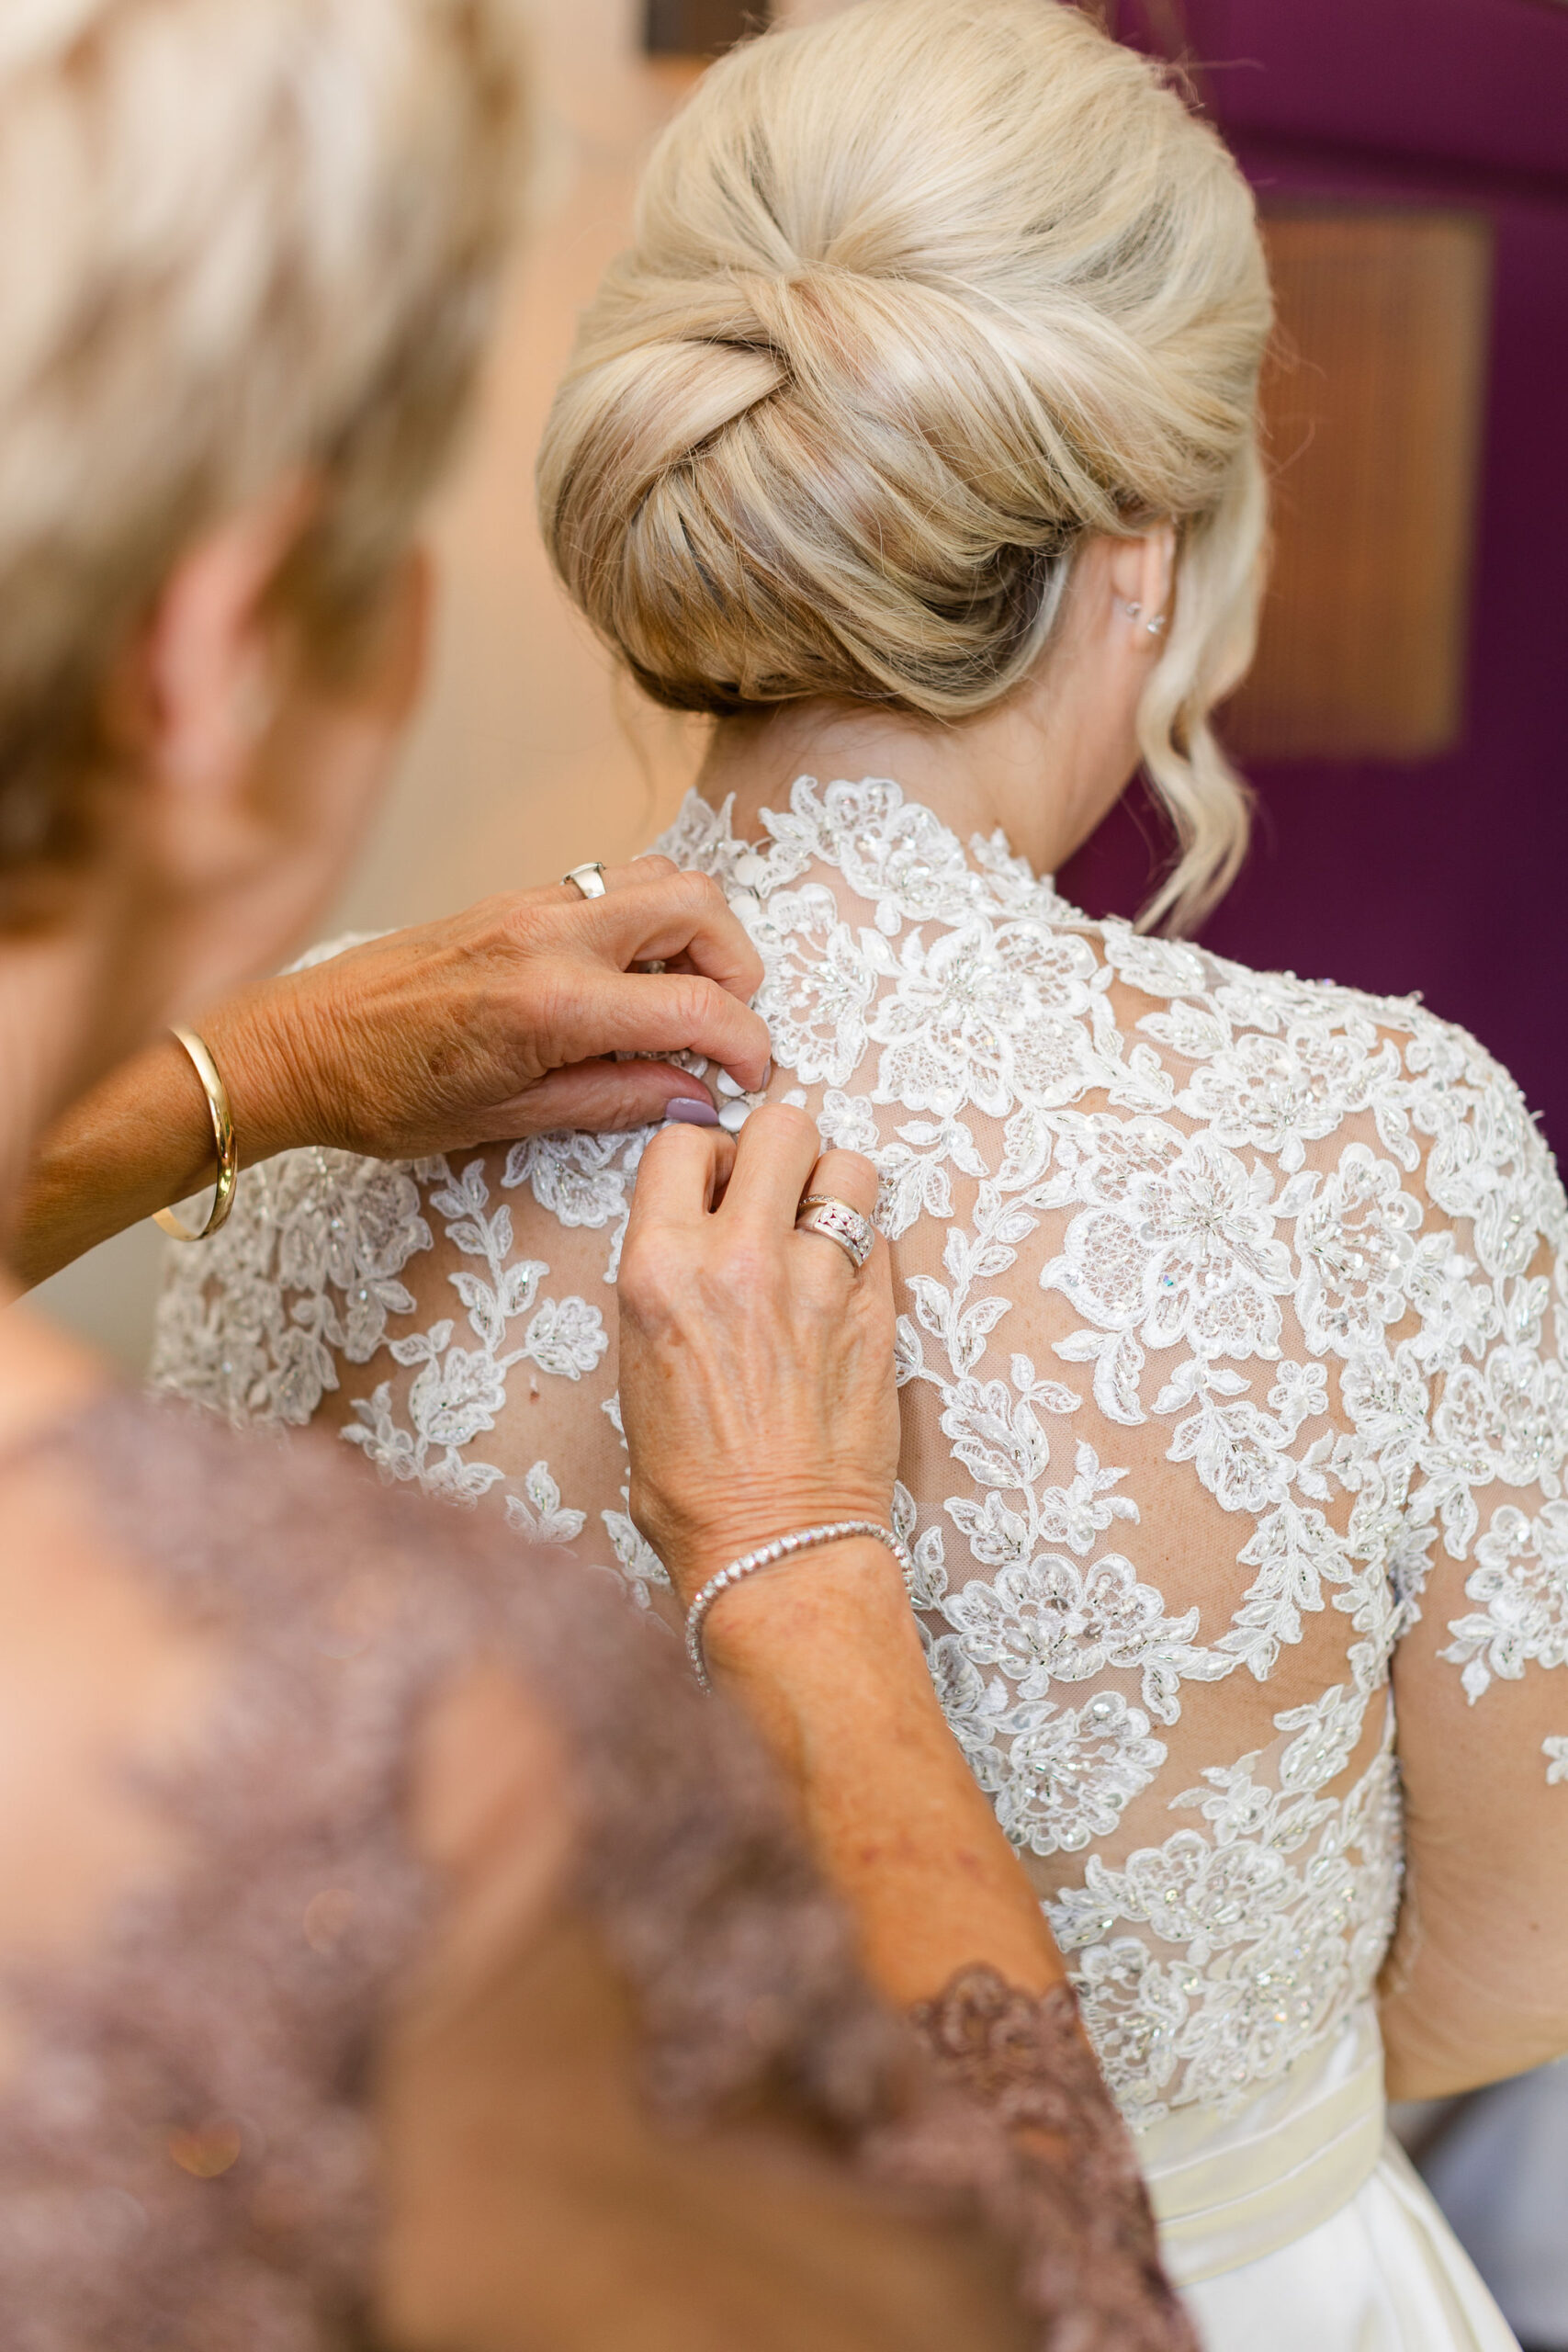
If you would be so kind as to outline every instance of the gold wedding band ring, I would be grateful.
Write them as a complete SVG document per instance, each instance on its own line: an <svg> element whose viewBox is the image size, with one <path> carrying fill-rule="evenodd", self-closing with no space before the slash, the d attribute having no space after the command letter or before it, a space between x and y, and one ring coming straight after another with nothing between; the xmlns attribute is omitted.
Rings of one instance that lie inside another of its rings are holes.
<svg viewBox="0 0 1568 2352"><path fill-rule="evenodd" d="M597 899L606 895L607 888L604 878L605 868L601 861L592 861L578 865L565 873L561 878L563 884L573 886L584 899Z"/></svg>
<svg viewBox="0 0 1568 2352"><path fill-rule="evenodd" d="M863 1267L874 1246L875 1231L870 1220L851 1204L829 1195L807 1195L801 1201L795 1222L797 1230L815 1234L832 1242L849 1258L856 1273Z"/></svg>

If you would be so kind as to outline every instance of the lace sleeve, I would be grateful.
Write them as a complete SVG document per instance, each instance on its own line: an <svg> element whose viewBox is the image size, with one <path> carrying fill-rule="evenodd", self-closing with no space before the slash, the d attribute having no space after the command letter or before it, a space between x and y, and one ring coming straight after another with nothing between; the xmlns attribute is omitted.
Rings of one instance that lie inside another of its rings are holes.
<svg viewBox="0 0 1568 2352"><path fill-rule="evenodd" d="M998 2185L997 2219L1021 2249L1021 2301L1044 2326L1043 2345L1075 2352L1198 2352L1197 2335L1160 2266L1155 2224L1130 2135L1111 2101L1081 2027L1076 1996L1065 1983L1039 1996L1021 1992L987 1968L975 1968L955 1978L936 1999L917 2008L912 2021L942 2081L1005 2132L1011 2154L1010 2177Z"/></svg>
<svg viewBox="0 0 1568 2352"><path fill-rule="evenodd" d="M1558 1763L1568 1722L1568 1209L1551 1155L1512 1080L1460 1031L1439 1032L1432 1083L1417 1100L1417 1123L1433 1137L1425 1170L1428 1197L1446 1225L1427 1263L1420 1337L1393 1351L1382 1411L1408 1417L1407 1532L1397 1596L1406 1620L1393 1668L1405 1806L1406 1883L1397 1942L1383 1990L1392 2082L1400 2096L1468 2086L1556 2056L1568 2045L1568 1990L1560 1958L1568 1931L1568 1802ZM1368 1483L1366 1505L1385 1508Z"/></svg>
<svg viewBox="0 0 1568 2352"><path fill-rule="evenodd" d="M617 1136L548 1136L471 1154L393 1166L318 1148L287 1153L243 1175L231 1220L211 1242L169 1252L151 1369L154 1386L218 1411L232 1421L335 1428L381 1478L502 1517L525 1541L573 1547L584 1565L608 1570L640 1607L677 1621L666 1572L628 1516L628 1468L616 1397L615 1277L637 1164L650 1129Z"/></svg>

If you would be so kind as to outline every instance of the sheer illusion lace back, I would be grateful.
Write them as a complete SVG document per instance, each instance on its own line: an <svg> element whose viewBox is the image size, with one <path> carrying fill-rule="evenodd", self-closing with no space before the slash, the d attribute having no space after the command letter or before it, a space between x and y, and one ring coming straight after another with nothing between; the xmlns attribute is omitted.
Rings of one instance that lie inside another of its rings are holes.
<svg viewBox="0 0 1568 2352"><path fill-rule="evenodd" d="M1568 1658L1568 1504L1562 1498L1568 1392L1557 1343L1566 1211L1550 1156L1512 1083L1471 1039L1411 1002L1262 974L1078 914L994 838L964 844L890 782L799 783L755 846L694 797L659 847L720 878L763 955L777 1094L813 1112L826 1138L874 1157L899 1287L903 1452L897 1512L919 1564L914 1600L949 1719L1046 1902L1110 2081L1132 2120L1235 2105L1324 2037L1374 1984L1399 1902L1402 1825L1389 1664L1416 1611L1442 1612L1450 1670L1483 1711L1489 1687ZM249 1174L228 1231L175 1260L160 1314L157 1378L238 1419L333 1419L381 1473L475 1505L612 1571L643 1607L672 1616L664 1573L629 1521L615 1393L615 1261L643 1136L553 1138L406 1170L307 1151ZM1542 1780L1564 1742L1546 1724Z"/></svg>

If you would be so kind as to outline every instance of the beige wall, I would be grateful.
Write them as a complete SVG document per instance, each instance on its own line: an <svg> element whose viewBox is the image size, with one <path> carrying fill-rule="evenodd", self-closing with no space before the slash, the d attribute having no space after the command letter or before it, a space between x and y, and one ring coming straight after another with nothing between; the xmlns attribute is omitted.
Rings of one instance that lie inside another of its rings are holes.
<svg viewBox="0 0 1568 2352"><path fill-rule="evenodd" d="M626 856L662 824L683 787L695 746L682 723L633 711L613 684L607 663L551 584L533 520L531 476L536 442L577 314L607 259L624 240L637 173L649 142L692 78L684 67L649 64L636 54L637 0L542 0L533 15L547 127L535 229L507 302L503 332L477 431L438 519L436 536L444 577L444 610L431 692L381 821L332 929L388 927L437 915L493 889L547 881L581 858ZM129 1370L141 1364L161 1241L145 1227L85 1259L39 1294L53 1313L109 1348Z"/></svg>
<svg viewBox="0 0 1568 2352"><path fill-rule="evenodd" d="M512 293L477 435L438 523L445 590L440 647L428 701L378 833L344 903L344 921L355 926L422 920L494 888L547 879L585 856L619 857L638 847L682 790L689 756L682 726L649 713L637 721L613 684L607 661L567 606L548 574L533 518L532 472L537 437L581 307L626 235L637 172L652 139L692 77L684 67L647 63L634 52L637 0L544 0L536 17L547 119L536 223Z"/></svg>

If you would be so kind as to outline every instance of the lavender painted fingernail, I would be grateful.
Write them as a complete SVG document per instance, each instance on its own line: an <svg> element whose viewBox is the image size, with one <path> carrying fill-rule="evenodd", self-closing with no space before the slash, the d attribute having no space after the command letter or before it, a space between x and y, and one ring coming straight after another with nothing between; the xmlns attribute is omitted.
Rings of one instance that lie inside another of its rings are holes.
<svg viewBox="0 0 1568 2352"><path fill-rule="evenodd" d="M667 1102L665 1115L667 1121L710 1127L720 1125L719 1114L710 1102L702 1098L676 1098Z"/></svg>

